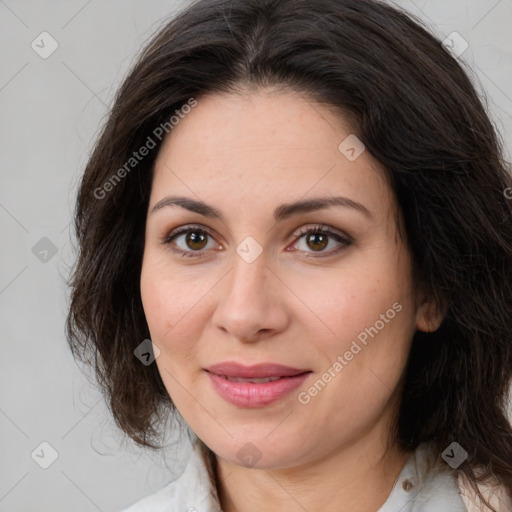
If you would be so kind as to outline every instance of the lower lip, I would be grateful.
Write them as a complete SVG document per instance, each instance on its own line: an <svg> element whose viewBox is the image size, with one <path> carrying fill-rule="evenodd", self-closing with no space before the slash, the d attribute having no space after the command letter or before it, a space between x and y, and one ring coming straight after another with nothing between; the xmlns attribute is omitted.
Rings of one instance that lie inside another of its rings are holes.
<svg viewBox="0 0 512 512"><path fill-rule="evenodd" d="M275 381L263 383L237 382L230 381L223 377L209 372L207 372L211 380L214 387L220 396L232 404L241 407L261 407L277 401L287 395L296 388L301 385L311 372L305 373L291 377L284 377Z"/></svg>

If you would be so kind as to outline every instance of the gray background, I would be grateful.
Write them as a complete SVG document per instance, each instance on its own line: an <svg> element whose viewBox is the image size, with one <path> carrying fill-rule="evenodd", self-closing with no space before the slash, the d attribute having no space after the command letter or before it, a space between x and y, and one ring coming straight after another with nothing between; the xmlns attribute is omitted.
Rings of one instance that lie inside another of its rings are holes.
<svg viewBox="0 0 512 512"><path fill-rule="evenodd" d="M0 310L2 330L2 356L0 366L0 512L115 511L160 488L182 470L189 444L183 444L182 456L175 460L171 449L161 454L145 452L124 439L117 430L98 391L76 366L65 343L64 326L68 296L64 281L74 257L70 224L77 183L103 118L117 88L144 41L175 12L188 2L154 0L150 2L81 0L47 2L0 0L0 46L2 50L0 74L1 154L0 226L3 232L0 273ZM505 141L512 140L512 41L510 29L512 0L414 0L404 0L396 3L423 18L442 39L456 30L470 45L461 58L468 63L479 89L486 92L491 113ZM60 46L45 60L30 45L44 31L48 31ZM50 450L38 446L47 441L58 453L58 459L44 470L31 457L35 449L40 461L48 460ZM507 141L507 156L510 161L510 145Z"/></svg>

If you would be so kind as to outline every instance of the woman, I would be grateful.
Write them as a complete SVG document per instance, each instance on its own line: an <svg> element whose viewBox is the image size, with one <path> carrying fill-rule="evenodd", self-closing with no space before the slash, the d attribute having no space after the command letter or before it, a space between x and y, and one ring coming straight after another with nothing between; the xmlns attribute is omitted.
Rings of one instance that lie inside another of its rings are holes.
<svg viewBox="0 0 512 512"><path fill-rule="evenodd" d="M512 375L512 203L506 195L512 184L497 135L465 71L444 46L408 15L374 0L199 0L163 28L147 46L124 83L84 173L77 199L75 225L80 251L70 284L73 290L67 325L68 341L76 357L93 363L117 425L139 445L155 448L162 432L159 421L171 410L184 418L195 438L188 464L181 478L125 510L132 512L147 510L233 511L298 510L417 511L512 510L512 431L506 401Z"/></svg>

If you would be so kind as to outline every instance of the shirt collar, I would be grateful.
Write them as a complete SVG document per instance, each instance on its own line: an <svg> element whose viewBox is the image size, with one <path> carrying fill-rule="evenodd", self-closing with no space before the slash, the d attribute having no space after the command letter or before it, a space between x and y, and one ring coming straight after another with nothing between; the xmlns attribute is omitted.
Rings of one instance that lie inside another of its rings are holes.
<svg viewBox="0 0 512 512"><path fill-rule="evenodd" d="M456 472L442 464L431 446L431 442L421 444L411 455L400 472L386 501L376 512L468 512L458 491ZM219 502L214 475L214 458L211 451L198 438L192 445L184 471L180 477L157 492L121 512L174 512L178 510L186 512L222 512Z"/></svg>
<svg viewBox="0 0 512 512"><path fill-rule="evenodd" d="M430 441L420 444L410 456L396 479L391 492L386 501L377 512L428 512L468 512L459 493L457 478L457 472L443 463L434 448L434 443Z"/></svg>

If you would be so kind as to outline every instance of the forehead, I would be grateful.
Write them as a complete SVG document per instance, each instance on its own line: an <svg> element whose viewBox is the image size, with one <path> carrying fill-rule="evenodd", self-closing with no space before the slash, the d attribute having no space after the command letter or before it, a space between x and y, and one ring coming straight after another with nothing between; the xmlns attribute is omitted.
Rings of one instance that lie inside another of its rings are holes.
<svg viewBox="0 0 512 512"><path fill-rule="evenodd" d="M201 98L193 109L181 119L165 139L156 160L153 187L152 205L165 193L186 193L226 201L231 193L231 204L246 199L268 202L275 196L281 203L285 199L295 200L308 195L332 195L334 191L358 201L383 206L388 199L389 192L383 168L366 150L352 162L340 149L340 144L354 136L346 119L332 110L298 93L287 91L259 91L243 94L214 94Z"/></svg>

